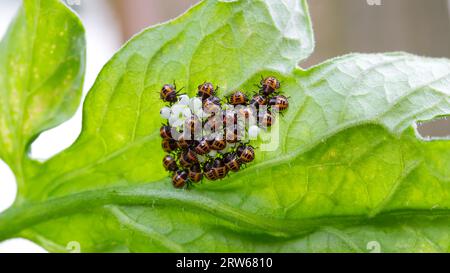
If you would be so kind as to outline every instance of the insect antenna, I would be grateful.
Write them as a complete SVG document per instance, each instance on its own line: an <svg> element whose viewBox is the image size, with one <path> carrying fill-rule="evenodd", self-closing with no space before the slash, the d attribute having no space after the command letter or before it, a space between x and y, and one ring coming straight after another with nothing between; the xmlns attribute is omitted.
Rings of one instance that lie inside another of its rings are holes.
<svg viewBox="0 0 450 273"><path fill-rule="evenodd" d="M180 93L185 87L180 88L182 89L177 90L176 94L179 95L177 94L181 94Z"/></svg>

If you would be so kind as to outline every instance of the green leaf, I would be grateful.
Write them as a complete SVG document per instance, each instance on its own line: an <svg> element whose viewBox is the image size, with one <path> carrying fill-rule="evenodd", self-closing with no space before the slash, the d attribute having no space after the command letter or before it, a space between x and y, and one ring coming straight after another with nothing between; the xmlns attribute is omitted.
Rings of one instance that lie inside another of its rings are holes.
<svg viewBox="0 0 450 273"><path fill-rule="evenodd" d="M18 235L32 239L51 251L64 251L68 242L79 241L82 251L160 251L327 252L364 252L374 250L389 252L445 252L449 250L448 226L450 222L450 142L446 140L424 141L414 131L415 122L450 113L450 60L419 57L403 53L377 54L354 54L334 59L304 71L295 64L310 54L313 46L311 26L305 1L208 1L201 3L176 20L144 31L126 44L103 69L85 102L82 134L70 148L41 165L27 177L26 191L21 193L24 202L0 215L0 239ZM161 121L158 110L163 105L156 92L163 83L175 81L193 94L197 84L207 80L221 85L221 96L240 88L251 92L260 75L276 75L282 82L282 92L290 97L290 110L276 121L280 129L279 144L274 152L257 149L257 159L243 170L221 181L203 183L188 191L174 189L160 163L163 155L158 132Z"/></svg>
<svg viewBox="0 0 450 273"><path fill-rule="evenodd" d="M0 155L13 169L21 185L23 177L22 170L29 144L43 131L58 125L73 115L79 104L85 69L85 47L84 30L77 16L56 0L45 1L41 0L25 0L0 44Z"/></svg>

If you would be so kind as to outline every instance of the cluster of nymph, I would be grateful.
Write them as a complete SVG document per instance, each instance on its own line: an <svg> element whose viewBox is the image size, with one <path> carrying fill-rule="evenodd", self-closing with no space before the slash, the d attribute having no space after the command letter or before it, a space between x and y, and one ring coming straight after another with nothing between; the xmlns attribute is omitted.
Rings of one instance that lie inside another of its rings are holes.
<svg viewBox="0 0 450 273"><path fill-rule="evenodd" d="M175 84L165 84L160 91L160 98L168 104L160 110L160 114L166 121L159 130L162 140L162 148L166 153L163 159L163 166L171 174L173 186L178 189L202 181L203 177L209 180L223 179L230 172L238 172L241 168L255 159L255 148L248 144L248 139L256 139L260 130L267 130L275 121L274 111L281 112L286 110L289 105L288 98L279 94L280 82L275 77L271 76L262 79L259 85L259 91L249 99L243 91L235 91L229 96L222 100L216 96L217 88L212 83L206 82L198 86L197 96L192 98L185 94L180 94L181 90L177 91Z"/></svg>

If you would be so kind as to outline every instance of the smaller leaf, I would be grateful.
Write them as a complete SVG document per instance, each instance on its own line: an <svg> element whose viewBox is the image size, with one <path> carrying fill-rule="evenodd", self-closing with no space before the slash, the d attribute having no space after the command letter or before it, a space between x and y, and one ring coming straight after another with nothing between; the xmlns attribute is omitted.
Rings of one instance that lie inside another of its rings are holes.
<svg viewBox="0 0 450 273"><path fill-rule="evenodd" d="M37 1L33 0L25 0L0 45L0 156L14 169L20 168L19 163L31 141L43 131L59 124L68 119L75 111L79 104L85 68L85 40L83 27L78 17L61 3L56 0Z"/></svg>

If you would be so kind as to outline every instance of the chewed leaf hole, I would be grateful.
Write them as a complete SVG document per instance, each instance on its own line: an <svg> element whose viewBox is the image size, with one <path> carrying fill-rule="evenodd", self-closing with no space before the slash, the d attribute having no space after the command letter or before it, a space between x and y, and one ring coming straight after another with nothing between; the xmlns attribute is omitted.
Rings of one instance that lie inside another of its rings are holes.
<svg viewBox="0 0 450 273"><path fill-rule="evenodd" d="M12 205L15 199L17 192L17 186L14 174L8 165L4 161L0 160L0 212L4 211Z"/></svg>
<svg viewBox="0 0 450 273"><path fill-rule="evenodd" d="M440 139L450 139L450 116L450 115L437 117L431 120L425 121L419 121L416 123L417 127L417 132L422 138L427 140Z"/></svg>

